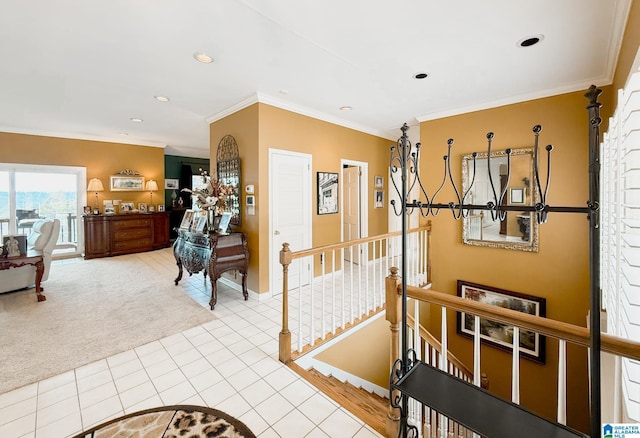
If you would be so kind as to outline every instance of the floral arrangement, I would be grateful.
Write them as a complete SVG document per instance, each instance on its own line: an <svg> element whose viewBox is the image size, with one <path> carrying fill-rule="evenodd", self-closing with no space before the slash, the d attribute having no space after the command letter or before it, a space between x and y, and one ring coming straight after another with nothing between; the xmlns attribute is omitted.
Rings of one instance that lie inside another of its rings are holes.
<svg viewBox="0 0 640 438"><path fill-rule="evenodd" d="M200 209L205 210L213 210L215 215L220 215L226 210L228 196L234 193L233 187L222 184L216 179L210 177L207 171L200 168L199 170L205 184L201 187L192 190L187 188L182 189L182 191L189 192Z"/></svg>

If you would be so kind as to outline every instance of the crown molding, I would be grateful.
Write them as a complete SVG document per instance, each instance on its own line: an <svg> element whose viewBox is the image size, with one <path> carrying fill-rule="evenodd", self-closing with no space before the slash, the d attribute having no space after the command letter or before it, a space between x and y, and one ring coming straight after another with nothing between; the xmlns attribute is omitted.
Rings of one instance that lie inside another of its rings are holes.
<svg viewBox="0 0 640 438"><path fill-rule="evenodd" d="M423 122L475 112L499 107L503 106L516 104L538 99L550 97L579 91L583 91L587 89L593 84L600 86L606 86L612 84L612 77L606 76L586 80L576 83L551 89L544 90L482 102L477 104L424 114L416 117L419 122Z"/></svg>
<svg viewBox="0 0 640 438"><path fill-rule="evenodd" d="M165 148L166 145L158 142L135 140L128 140L127 137L122 136L114 137L105 137L86 134L64 133L53 131L49 131L2 126L0 124L0 132L15 134L38 136L68 139L81 140L111 143L126 144L138 146L143 146Z"/></svg>
<svg viewBox="0 0 640 438"><path fill-rule="evenodd" d="M261 92L256 92L255 94L214 115L207 118L206 120L209 124L219 120L256 103L261 103L276 107L281 109L344 127L375 136L391 140L396 140L390 136L388 130L375 129L370 127L352 122L296 104L282 100Z"/></svg>

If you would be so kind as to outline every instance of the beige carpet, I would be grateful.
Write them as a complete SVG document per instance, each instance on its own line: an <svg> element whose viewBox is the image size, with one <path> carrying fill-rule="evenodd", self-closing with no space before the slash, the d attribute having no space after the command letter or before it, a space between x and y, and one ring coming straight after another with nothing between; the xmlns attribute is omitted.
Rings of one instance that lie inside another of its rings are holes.
<svg viewBox="0 0 640 438"><path fill-rule="evenodd" d="M92 260L53 266L48 280L43 285L47 301L37 303L34 289L10 293L0 294L0 393L25 385L130 349L215 319L212 313L188 297L181 288L172 283L178 269L167 272L156 263L144 263L163 253L148 253L132 255Z"/></svg>

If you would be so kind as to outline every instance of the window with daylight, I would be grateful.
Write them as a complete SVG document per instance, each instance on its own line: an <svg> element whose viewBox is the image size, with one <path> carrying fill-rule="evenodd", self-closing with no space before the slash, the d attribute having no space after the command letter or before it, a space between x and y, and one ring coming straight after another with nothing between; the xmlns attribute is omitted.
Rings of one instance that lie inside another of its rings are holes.
<svg viewBox="0 0 640 438"><path fill-rule="evenodd" d="M602 304L607 313L607 332L620 337L637 341L640 337L640 71L634 70L624 89L619 91L617 108L609 124L608 132L604 134L601 150L601 268ZM626 414L633 420L640 421L640 402L637 395L640 391L640 362L622 357L620 364L616 364L616 371L619 375Z"/></svg>
<svg viewBox="0 0 640 438"><path fill-rule="evenodd" d="M56 218L60 220L60 234L53 253L54 256L71 255L79 254L83 244L80 229L83 221L78 221L86 198L86 169L82 167L30 165L18 164L0 163L0 240L7 235L28 235L34 223L41 218Z"/></svg>

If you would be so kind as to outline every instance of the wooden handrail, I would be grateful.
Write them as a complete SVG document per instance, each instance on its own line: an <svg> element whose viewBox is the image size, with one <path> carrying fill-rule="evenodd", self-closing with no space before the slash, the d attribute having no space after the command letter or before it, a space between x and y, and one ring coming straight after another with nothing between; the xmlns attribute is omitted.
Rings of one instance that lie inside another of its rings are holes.
<svg viewBox="0 0 640 438"><path fill-rule="evenodd" d="M442 346L440 342L429 332L419 323L419 333L420 337L426 341L430 345L435 348L438 353L442 354ZM457 368L461 370L468 378L473 379L473 372L466 367L458 358L449 351L448 350L447 357L447 361L453 364ZM411 314L407 314L407 320L409 325L413 327L415 320Z"/></svg>
<svg viewBox="0 0 640 438"><path fill-rule="evenodd" d="M342 242L333 244L326 245L308 249L296 251L291 253L292 259L296 259L318 254L325 252L346 248L358 244L367 243L393 237L397 237L402 235L402 231L398 231L385 234ZM408 233L413 233L421 231L431 231L431 220L425 225L408 231Z"/></svg>
<svg viewBox="0 0 640 438"><path fill-rule="evenodd" d="M429 289L425 290L407 285L407 296L419 300L443 306L449 309L466 312L498 322L516 326L558 339L562 339L586 347L590 347L590 333L588 328L567 323L494 306L447 294ZM640 343L607 334L601 333L601 350L606 352L636 360L640 360Z"/></svg>

